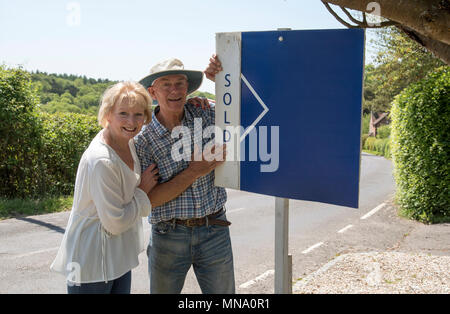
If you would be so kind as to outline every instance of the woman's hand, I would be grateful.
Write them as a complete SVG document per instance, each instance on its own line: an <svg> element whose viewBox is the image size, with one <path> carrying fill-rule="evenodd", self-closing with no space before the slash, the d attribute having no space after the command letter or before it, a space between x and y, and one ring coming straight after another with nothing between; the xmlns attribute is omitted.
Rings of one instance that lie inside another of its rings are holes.
<svg viewBox="0 0 450 314"><path fill-rule="evenodd" d="M208 99L203 97L192 97L187 100L188 103L196 106L197 107L201 107L203 110L208 109L211 107Z"/></svg>
<svg viewBox="0 0 450 314"><path fill-rule="evenodd" d="M215 77L219 72L223 70L221 63L216 54L213 54L211 58L209 60L210 62L208 66L204 72L205 76L212 81L215 82Z"/></svg>
<svg viewBox="0 0 450 314"><path fill-rule="evenodd" d="M141 182L139 186L138 187L144 191L147 194L157 185L159 177L159 171L155 164L152 164L142 173L141 178Z"/></svg>

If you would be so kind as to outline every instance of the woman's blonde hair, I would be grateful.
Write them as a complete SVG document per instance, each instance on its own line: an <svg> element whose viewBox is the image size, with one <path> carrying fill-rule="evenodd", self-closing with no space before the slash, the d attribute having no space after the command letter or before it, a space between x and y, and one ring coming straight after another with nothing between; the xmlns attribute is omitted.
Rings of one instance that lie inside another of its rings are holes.
<svg viewBox="0 0 450 314"><path fill-rule="evenodd" d="M151 107L152 103L152 99L147 91L140 83L129 81L126 82L120 82L108 88L104 93L101 100L98 116L98 123L104 128L106 128L108 123L107 118L110 112L111 112L115 105L119 105L125 102L129 107L139 106L144 109L145 121L145 125L151 121L151 115L152 111Z"/></svg>

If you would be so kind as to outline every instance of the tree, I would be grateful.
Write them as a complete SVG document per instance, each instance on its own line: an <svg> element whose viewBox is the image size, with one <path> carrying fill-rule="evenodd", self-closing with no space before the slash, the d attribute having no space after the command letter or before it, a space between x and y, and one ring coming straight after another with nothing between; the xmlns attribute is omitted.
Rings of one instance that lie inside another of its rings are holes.
<svg viewBox="0 0 450 314"><path fill-rule="evenodd" d="M426 77L427 74L444 65L442 61L434 57L424 48L409 38L405 34L394 27L379 29L377 32L377 40L373 43L377 46L378 54L375 59L375 65L368 65L366 68L364 97L365 101L364 106L365 111L389 111L394 97L411 84L417 82Z"/></svg>
<svg viewBox="0 0 450 314"><path fill-rule="evenodd" d="M333 16L348 27L360 27L367 28L394 25L401 31L446 63L450 65L450 32L448 31L450 27L450 0L411 0L398 2L398 0L378 0L375 2L371 0L321 0ZM375 25L368 23L366 13L377 13L386 20ZM333 10L329 4L338 5L352 23L347 22L343 19ZM355 19L347 9L363 12L363 17L362 21Z"/></svg>

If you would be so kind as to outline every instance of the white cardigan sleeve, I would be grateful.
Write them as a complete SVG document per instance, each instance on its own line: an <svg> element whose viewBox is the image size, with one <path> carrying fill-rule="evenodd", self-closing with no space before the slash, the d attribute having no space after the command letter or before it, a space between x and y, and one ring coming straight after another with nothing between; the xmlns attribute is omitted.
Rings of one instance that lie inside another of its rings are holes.
<svg viewBox="0 0 450 314"><path fill-rule="evenodd" d="M97 210L101 223L104 229L113 235L117 235L127 231L130 227L134 225L137 220L149 215L151 209L151 205L147 195L144 191L137 187L136 188L131 202L124 204L121 192L123 188L120 184L128 184L121 181L118 171L110 160L106 159L99 159L93 166L90 181L90 193Z"/></svg>

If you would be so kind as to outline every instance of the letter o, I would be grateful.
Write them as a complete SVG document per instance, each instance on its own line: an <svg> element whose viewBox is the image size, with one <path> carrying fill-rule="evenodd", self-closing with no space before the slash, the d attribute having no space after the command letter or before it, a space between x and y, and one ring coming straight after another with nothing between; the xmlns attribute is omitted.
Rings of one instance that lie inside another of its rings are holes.
<svg viewBox="0 0 450 314"><path fill-rule="evenodd" d="M230 93L225 93L223 97L223 101L225 105L229 106L230 105L232 101L232 97ZM227 99L228 97L228 101L227 103Z"/></svg>

